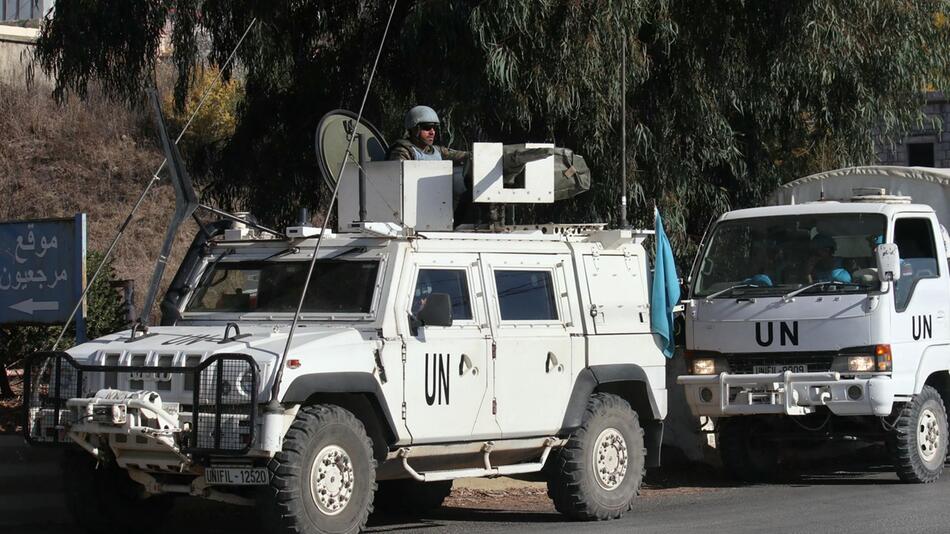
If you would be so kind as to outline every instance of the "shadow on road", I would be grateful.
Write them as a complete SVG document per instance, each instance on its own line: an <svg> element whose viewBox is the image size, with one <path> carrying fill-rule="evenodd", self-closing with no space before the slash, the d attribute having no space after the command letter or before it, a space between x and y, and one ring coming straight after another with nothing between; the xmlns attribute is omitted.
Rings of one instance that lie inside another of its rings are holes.
<svg viewBox="0 0 950 534"><path fill-rule="evenodd" d="M720 469L707 464L695 463L678 463L674 465L665 466L661 469L652 469L648 471L644 479L643 489L648 490L664 490L682 488L728 488L742 485L731 480L722 473Z"/></svg>
<svg viewBox="0 0 950 534"><path fill-rule="evenodd" d="M564 522L568 519L556 513L546 512L510 511L482 508L444 507L417 517L386 515L379 513L375 513L369 518L368 528L374 532L393 532L422 530L444 527L443 521L451 522L533 524Z"/></svg>

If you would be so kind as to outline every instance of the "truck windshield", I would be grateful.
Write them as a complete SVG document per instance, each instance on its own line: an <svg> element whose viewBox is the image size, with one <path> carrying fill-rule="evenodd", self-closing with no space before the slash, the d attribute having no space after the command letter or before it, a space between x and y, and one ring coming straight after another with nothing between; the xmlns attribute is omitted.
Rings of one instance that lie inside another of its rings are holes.
<svg viewBox="0 0 950 534"><path fill-rule="evenodd" d="M249 261L245 262L220 262L204 274L186 308L186 312L263 313L295 312L310 262L304 261L285 261L277 262ZM316 263L302 312L336 314L345 313L370 314L379 268L379 261L351 260L321 260Z"/></svg>
<svg viewBox="0 0 950 534"><path fill-rule="evenodd" d="M874 248L883 241L886 224L884 215L865 213L776 216L730 220L718 224L694 276L693 297L727 298L742 295L779 295L813 284L805 293L834 292L865 292L879 286L874 259Z"/></svg>

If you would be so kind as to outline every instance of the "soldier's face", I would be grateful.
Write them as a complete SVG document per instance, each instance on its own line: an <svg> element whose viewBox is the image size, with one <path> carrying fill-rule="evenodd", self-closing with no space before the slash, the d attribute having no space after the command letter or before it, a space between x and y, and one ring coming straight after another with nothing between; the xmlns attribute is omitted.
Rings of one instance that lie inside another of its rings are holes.
<svg viewBox="0 0 950 534"><path fill-rule="evenodd" d="M427 145L431 146L434 142L435 137L436 133L436 124L422 123L417 128L417 136L420 141Z"/></svg>

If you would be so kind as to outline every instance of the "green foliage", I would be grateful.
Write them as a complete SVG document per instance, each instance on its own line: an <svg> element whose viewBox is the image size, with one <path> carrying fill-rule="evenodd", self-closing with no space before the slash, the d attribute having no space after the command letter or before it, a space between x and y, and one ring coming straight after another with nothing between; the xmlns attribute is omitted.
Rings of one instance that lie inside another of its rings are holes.
<svg viewBox="0 0 950 534"><path fill-rule="evenodd" d="M214 83L215 78L219 76L220 70L214 67L206 67L195 72L193 85L184 87L187 91L182 102L176 102L179 96L176 91L169 91L163 98L163 109L170 128L181 131L190 119L191 123L179 142L178 146L189 165L189 173L201 176L208 174L216 164L222 150L233 136L237 120L237 107L243 96L243 85L234 79ZM205 89L208 87L213 88L205 96Z"/></svg>
<svg viewBox="0 0 950 534"><path fill-rule="evenodd" d="M458 147L477 141L552 141L586 155L596 177L593 191L574 201L536 210L536 217L555 220L616 220L619 203L621 98L626 109L628 168L633 198L631 220L649 225L654 201L662 209L678 255L688 255L710 218L728 209L752 205L780 183L824 166L871 163L874 135L886 140L920 121L924 87L947 90L950 43L946 0L899 1L703 2L575 0L400 1L365 113L393 139L401 133L401 113L416 102L434 106L444 118L443 140ZM321 114L338 107L358 108L391 4L382 0L260 3L249 0L152 0L137 2L83 0L59 4L38 45L40 66L57 75L57 94L81 93L92 76L102 77L114 95L137 103L152 65L162 20L171 15L180 102L193 82L197 59L221 66L253 17L260 21L238 53L246 79L246 97L239 106L236 129L208 175L198 180L206 195L225 205L249 209L274 226L292 221L297 206L318 207L323 196L312 150L312 132ZM627 43L627 94L621 95L621 49ZM210 56L200 59L197 36L210 38Z"/></svg>
<svg viewBox="0 0 950 534"><path fill-rule="evenodd" d="M88 339L93 339L126 328L125 309L121 296L110 284L117 279L110 260L104 268L98 279L87 294L87 303L86 322ZM51 349L63 325L49 326L3 325L0 329L0 368L13 363L32 352ZM97 268L103 257L102 253L90 252L87 257L87 271L90 277ZM59 347L60 351L75 344L75 328L71 324Z"/></svg>
<svg viewBox="0 0 950 534"><path fill-rule="evenodd" d="M87 338L94 339L127 328L126 307L120 293L110 284L117 279L111 258L105 265L98 278L87 295ZM90 252L87 258L87 271L90 278L102 261L103 254L96 252Z"/></svg>

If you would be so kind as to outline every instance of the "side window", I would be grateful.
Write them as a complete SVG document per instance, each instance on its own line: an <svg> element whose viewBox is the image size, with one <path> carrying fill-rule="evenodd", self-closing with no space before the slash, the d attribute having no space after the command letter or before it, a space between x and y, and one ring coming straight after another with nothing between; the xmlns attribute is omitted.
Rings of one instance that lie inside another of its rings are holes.
<svg viewBox="0 0 950 534"><path fill-rule="evenodd" d="M501 320L558 320L558 315L555 297L555 290L551 271L543 270L534 271L520 270L495 270L494 275L500 310Z"/></svg>
<svg viewBox="0 0 950 534"><path fill-rule="evenodd" d="M462 269L420 269L415 288L411 310L412 315L417 314L423 307L429 295L433 293L445 293L451 296L453 320L469 320L473 318L466 272Z"/></svg>
<svg viewBox="0 0 950 534"><path fill-rule="evenodd" d="M894 242L898 245L901 261L901 278L895 283L895 297L896 307L899 312L905 310L913 294L918 280L928 278L935 278L939 276L939 271L932 226L930 220L925 218L903 218L895 221Z"/></svg>

